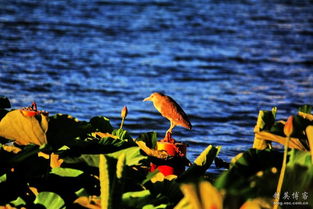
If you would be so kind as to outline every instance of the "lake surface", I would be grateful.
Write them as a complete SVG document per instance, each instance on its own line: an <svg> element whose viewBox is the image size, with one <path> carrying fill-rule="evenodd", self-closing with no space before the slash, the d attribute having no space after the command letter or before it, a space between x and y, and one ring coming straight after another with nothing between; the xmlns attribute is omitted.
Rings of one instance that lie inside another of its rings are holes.
<svg viewBox="0 0 313 209"><path fill-rule="evenodd" d="M125 104L130 112L124 126L135 139L142 132L156 131L161 139L169 126L169 122L156 111L151 103L141 101L153 92L160 91L172 96L182 107L188 115L193 125L192 132L178 126L174 130L174 138L189 144L188 153L189 159L194 160L208 144L223 145L220 156L227 161L236 154L252 146L254 136L253 131L259 110L269 110L274 106L278 107L277 119L285 119L291 114L295 114L300 105L313 103L313 1L246 1L161 0L157 1L147 0L104 1L88 0L51 1L45 0L0 0L0 95L8 96L14 108L29 106L34 99L40 109L45 109L52 115L58 113L68 113L81 120L89 120L92 116L102 115L108 117L117 129L120 122L120 111Z"/></svg>

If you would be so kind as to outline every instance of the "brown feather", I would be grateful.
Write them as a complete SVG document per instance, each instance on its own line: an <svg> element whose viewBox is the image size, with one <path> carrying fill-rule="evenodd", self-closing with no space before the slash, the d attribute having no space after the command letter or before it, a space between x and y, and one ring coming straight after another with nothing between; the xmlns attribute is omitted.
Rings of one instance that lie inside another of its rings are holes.
<svg viewBox="0 0 313 209"><path fill-rule="evenodd" d="M167 96L161 93L153 93L147 100L151 100L153 103L155 107L161 114L164 117L171 121L172 121L173 124L178 125L189 129L193 128L189 120L187 115L176 101L169 96Z"/></svg>

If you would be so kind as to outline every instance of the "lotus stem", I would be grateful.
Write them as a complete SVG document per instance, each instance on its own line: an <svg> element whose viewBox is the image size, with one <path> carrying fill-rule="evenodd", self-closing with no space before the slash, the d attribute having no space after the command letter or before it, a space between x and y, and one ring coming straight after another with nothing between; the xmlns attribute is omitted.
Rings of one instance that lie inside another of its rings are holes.
<svg viewBox="0 0 313 209"><path fill-rule="evenodd" d="M121 130L124 124L125 118L122 118L121 125L120 123L120 128Z"/></svg>
<svg viewBox="0 0 313 209"><path fill-rule="evenodd" d="M293 116L290 116L287 121L284 127L284 133L286 136L286 140L284 150L283 161L278 183L276 191L276 195L275 200L276 200L273 209L278 209L280 197L282 187L284 179L286 167L287 161L287 155L288 151L289 143L291 137L290 137L293 131Z"/></svg>
<svg viewBox="0 0 313 209"><path fill-rule="evenodd" d="M278 183L276 191L277 197L275 199L277 200L275 205L274 205L273 209L278 209L279 203L280 198L281 190L283 183L285 174L286 166L287 156L288 148L290 137L291 136L288 136L285 144L284 150L283 161L281 170Z"/></svg>

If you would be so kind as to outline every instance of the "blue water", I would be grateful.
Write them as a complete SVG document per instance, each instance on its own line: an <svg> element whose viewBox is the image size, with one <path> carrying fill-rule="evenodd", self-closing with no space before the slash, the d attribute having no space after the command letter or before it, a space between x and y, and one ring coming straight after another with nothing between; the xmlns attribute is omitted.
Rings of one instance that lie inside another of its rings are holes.
<svg viewBox="0 0 313 209"><path fill-rule="evenodd" d="M193 127L192 132L180 127L174 128L174 139L189 143L188 156L192 161L208 144L223 145L220 156L225 160L252 146L254 134L253 130L259 110L269 110L274 106L278 106L278 118L284 119L291 114L295 114L298 107L303 104L313 104L313 2L301 0L297 1L264 1L244 0L209 1L137 0L112 1L80 0L57 1L45 0L0 0L0 95L8 96L14 108L29 106L34 99L40 109L45 109L52 115L56 113L68 113L81 120L88 120L95 115L102 115L110 118L113 125L117 128L120 122L120 111L125 104L130 112L124 126L134 138L145 131L157 131L159 138L162 138L170 123L156 111L151 103L141 101L155 91L161 91L173 97L182 107L189 116Z"/></svg>

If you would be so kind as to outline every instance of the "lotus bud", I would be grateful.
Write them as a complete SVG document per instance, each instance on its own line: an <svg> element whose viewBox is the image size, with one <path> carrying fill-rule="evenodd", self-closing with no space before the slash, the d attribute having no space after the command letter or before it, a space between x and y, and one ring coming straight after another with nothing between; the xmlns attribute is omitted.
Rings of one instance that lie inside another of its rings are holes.
<svg viewBox="0 0 313 209"><path fill-rule="evenodd" d="M121 112L121 116L122 118L126 118L128 113L128 111L127 106L124 106Z"/></svg>
<svg viewBox="0 0 313 209"><path fill-rule="evenodd" d="M284 134L288 137L290 137L293 131L293 116L290 116L285 124L284 129Z"/></svg>
<svg viewBox="0 0 313 209"><path fill-rule="evenodd" d="M120 125L120 129L122 129L124 122L128 112L127 106L124 106L121 112L121 115L122 121Z"/></svg>

